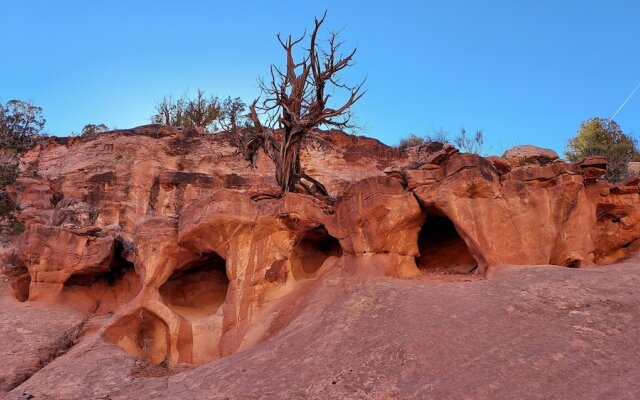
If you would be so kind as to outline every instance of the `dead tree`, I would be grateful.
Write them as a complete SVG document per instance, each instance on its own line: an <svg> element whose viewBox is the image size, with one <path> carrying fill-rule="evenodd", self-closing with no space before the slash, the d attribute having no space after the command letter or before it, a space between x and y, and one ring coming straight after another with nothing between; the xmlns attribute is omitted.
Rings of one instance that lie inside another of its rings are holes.
<svg viewBox="0 0 640 400"><path fill-rule="evenodd" d="M351 106L359 100L365 93L362 89L364 82L352 86L342 83L338 76L339 72L352 65L356 48L344 57L341 53L342 44L336 33L330 33L325 47L318 46L318 32L326 17L326 12L320 20L316 18L308 49L303 49L304 54L299 62L294 60L294 50L307 37L306 33L296 40L289 36L285 40L278 33L277 38L286 53L286 67L282 68L272 65L270 69L271 82L261 81L262 101L256 100L250 107L250 118L254 125L254 129L247 141L248 149L254 148L253 155L261 146L274 161L276 168L276 178L281 190L281 195L287 192L304 192L328 198L328 193L324 185L305 173L300 161L300 151L305 137L321 126L343 129L351 128ZM331 97L329 93L339 89L347 91L346 101L337 107L332 107L328 104ZM258 112L261 112L269 122L266 127L261 123ZM282 137L275 138L275 129L282 132Z"/></svg>

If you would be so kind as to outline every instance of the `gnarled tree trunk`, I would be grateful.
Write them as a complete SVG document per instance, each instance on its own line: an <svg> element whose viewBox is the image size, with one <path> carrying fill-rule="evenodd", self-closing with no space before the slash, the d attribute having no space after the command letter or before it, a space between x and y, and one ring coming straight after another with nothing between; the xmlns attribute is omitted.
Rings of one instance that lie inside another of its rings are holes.
<svg viewBox="0 0 640 400"><path fill-rule="evenodd" d="M271 83L261 82L262 91L266 98L261 104L260 109L283 130L282 142L277 145L273 134L265 129L256 112L258 99L251 104L249 117L253 122L256 132L249 141L251 153L248 157L253 158L257 149L256 144L261 145L276 164L276 178L281 190L281 195L287 192L305 192L330 200L326 188L318 181L305 173L300 161L300 153L304 138L318 127L324 125L342 129L350 127L350 107L363 96L362 88L363 82L354 86L348 86L338 79L338 73L345 68L351 66L355 50L345 57L339 54L342 43L337 38L337 34L331 33L327 41L328 45L326 49L319 48L316 41L318 31L326 17L326 13L320 20L316 19L309 46L300 62L294 62L293 48L307 36L294 40L289 36L285 41L278 35L278 40L286 52L286 71L274 65L271 66ZM334 108L326 105L331 95L325 94L327 84L335 89L347 89L350 93L348 99L341 106ZM279 151L277 155L272 150L277 147Z"/></svg>

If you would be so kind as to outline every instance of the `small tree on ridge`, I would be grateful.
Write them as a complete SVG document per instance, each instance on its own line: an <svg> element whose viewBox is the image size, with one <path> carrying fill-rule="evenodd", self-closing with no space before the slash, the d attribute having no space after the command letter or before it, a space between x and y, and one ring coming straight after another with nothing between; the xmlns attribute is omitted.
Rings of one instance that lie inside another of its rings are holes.
<svg viewBox="0 0 640 400"><path fill-rule="evenodd" d="M4 104L0 103L0 234L13 234L18 233L23 229L23 225L17 218L18 205L8 192L8 186L14 184L19 174L19 156L31 148L34 144L36 135L40 133L46 121L41 115L42 109L28 102L17 100L11 100Z"/></svg>
<svg viewBox="0 0 640 400"><path fill-rule="evenodd" d="M592 155L599 155L604 157L608 160L607 171L604 178L612 182L618 182L628 176L628 163L631 161L636 161L640 160L640 156L635 139L624 133L620 127L615 121L599 118L592 118L592 119L582 122L575 137L571 138L568 143L565 152L566 157L571 161L575 162Z"/></svg>
<svg viewBox="0 0 640 400"><path fill-rule="evenodd" d="M166 96L156 104L155 113L151 118L152 123L170 126L181 127L200 127L208 131L212 130L220 116L221 110L220 100L214 96L207 96L203 90L198 89L195 98L191 98L185 95L175 100L172 96Z"/></svg>

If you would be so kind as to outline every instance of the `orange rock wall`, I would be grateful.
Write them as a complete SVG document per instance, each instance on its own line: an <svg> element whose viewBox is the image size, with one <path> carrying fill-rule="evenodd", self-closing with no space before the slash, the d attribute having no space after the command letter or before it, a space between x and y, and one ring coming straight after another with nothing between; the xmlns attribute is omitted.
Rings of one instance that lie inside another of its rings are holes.
<svg viewBox="0 0 640 400"><path fill-rule="evenodd" d="M350 136L337 132L323 132L306 143L302 160L307 172L325 184L336 201L330 205L304 195L289 194L278 200L264 195L277 193L271 161L262 153L252 169L233 144L232 137L206 135L197 131L148 126L100 135L92 139L53 139L28 152L23 159L26 174L15 191L27 227L14 254L2 256L7 266L27 269L30 278L29 299L72 302L90 313L111 313L102 333L108 339L147 361L201 364L259 343L284 322L277 309L297 290L319 290L309 278L322 274L378 274L409 279L421 273L415 259L420 256L419 233L434 215L449 219L474 259L478 274L498 264L555 264L578 268L611 262L635 249L640 236L638 180L629 180L617 187L598 180L607 162L596 157L575 165L559 161L552 151L525 147L506 153L504 158L461 154L451 146L432 143L400 151L372 139ZM197 298L209 281L213 294ZM180 292L181 285L191 288L194 294Z"/></svg>

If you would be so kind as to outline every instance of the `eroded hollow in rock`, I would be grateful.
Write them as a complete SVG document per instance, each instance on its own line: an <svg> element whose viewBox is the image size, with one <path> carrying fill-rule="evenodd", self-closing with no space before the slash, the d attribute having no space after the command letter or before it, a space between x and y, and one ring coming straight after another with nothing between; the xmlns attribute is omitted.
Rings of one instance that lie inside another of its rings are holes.
<svg viewBox="0 0 640 400"><path fill-rule="evenodd" d="M29 297L29 293L31 278L27 268L22 265L16 266L11 265L11 268L4 268L3 272L7 278L14 292L16 299L21 302L26 302Z"/></svg>
<svg viewBox="0 0 640 400"><path fill-rule="evenodd" d="M330 235L324 226L320 226L306 232L298 242L292 251L291 265L293 277L297 280L311 278L329 256L342 256L342 250L339 241L334 237Z"/></svg>
<svg viewBox="0 0 640 400"><path fill-rule="evenodd" d="M216 253L209 253L175 271L160 288L160 293L164 301L173 309L187 319L215 313L225 301L229 282L226 271L226 261Z"/></svg>
<svg viewBox="0 0 640 400"><path fill-rule="evenodd" d="M416 259L416 263L420 269L427 271L436 271L450 273L466 274L471 272L477 267L477 263L466 244L457 231L451 220L445 216L434 213L429 213L426 222L423 226L419 234L418 243L419 250L421 255Z"/></svg>
<svg viewBox="0 0 640 400"><path fill-rule="evenodd" d="M64 300L75 307L101 314L113 311L120 305L124 304L134 298L141 288L141 282L132 262L127 259L124 241L115 240L113 251L109 264L109 270L98 274L75 274L70 276L64 284L62 293Z"/></svg>
<svg viewBox="0 0 640 400"><path fill-rule="evenodd" d="M122 320L111 326L107 331L106 336L107 340L115 343L126 351L140 358L142 361L154 364L166 362L169 360L170 348L169 329L166 323L155 314L145 309L142 309L134 315L127 316Z"/></svg>

